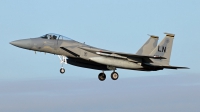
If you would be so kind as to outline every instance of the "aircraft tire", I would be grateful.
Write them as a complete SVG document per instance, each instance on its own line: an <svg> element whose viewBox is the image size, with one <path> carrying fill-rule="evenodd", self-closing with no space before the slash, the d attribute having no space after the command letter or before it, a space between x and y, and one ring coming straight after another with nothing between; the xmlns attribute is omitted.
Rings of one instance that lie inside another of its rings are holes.
<svg viewBox="0 0 200 112"><path fill-rule="evenodd" d="M113 80L117 80L119 77L118 73L117 72L113 72L111 73L111 77Z"/></svg>
<svg viewBox="0 0 200 112"><path fill-rule="evenodd" d="M106 77L105 73L101 73L98 75L98 79L101 81L103 81L107 78Z"/></svg>
<svg viewBox="0 0 200 112"><path fill-rule="evenodd" d="M63 68L61 68L60 71L61 74L65 73L65 69Z"/></svg>

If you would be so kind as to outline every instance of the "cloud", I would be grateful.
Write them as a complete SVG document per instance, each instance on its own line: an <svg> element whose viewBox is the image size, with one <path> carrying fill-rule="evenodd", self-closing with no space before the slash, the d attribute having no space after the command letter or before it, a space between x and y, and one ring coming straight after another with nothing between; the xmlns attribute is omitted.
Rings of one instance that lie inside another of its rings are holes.
<svg viewBox="0 0 200 112"><path fill-rule="evenodd" d="M110 112L133 111L144 111L153 112L157 111L168 112L168 111L175 112L179 111L184 112L193 111L191 112L199 111L200 97L200 75L192 74L186 75L170 75L152 76L146 77L126 78L122 78L116 81L113 81L109 78L102 82L97 79L81 79L77 80L63 79L30 80L26 81L20 81L0 82L0 111L21 111L19 112L28 111L46 111L50 112L57 111L75 111L79 112L83 111L96 112Z"/></svg>

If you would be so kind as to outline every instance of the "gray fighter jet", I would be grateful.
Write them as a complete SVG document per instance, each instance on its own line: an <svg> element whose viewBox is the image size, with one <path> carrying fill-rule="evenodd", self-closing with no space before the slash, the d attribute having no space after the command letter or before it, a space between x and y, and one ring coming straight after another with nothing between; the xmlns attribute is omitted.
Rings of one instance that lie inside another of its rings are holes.
<svg viewBox="0 0 200 112"><path fill-rule="evenodd" d="M165 38L161 41L159 45L157 45L158 40L157 36L150 35L150 37L144 45L140 48L136 54L117 52L101 49L84 44L86 43L81 43L64 36L50 33L40 37L36 38L24 39L11 42L9 43L11 44L18 47L30 50L37 51L54 54L58 55L61 61L62 66L60 70L60 73L64 74L65 70L62 65L67 63L75 66L93 69L99 70L103 70L102 71L98 76L98 77L100 81L104 81L106 78L104 71L108 70L112 70L111 77L113 80L117 80L119 76L117 72L114 71L118 68L134 70L143 71L156 71L166 69L189 69L186 67L170 66L169 63L170 63L170 59L173 41L175 34L165 33L166 34Z"/></svg>

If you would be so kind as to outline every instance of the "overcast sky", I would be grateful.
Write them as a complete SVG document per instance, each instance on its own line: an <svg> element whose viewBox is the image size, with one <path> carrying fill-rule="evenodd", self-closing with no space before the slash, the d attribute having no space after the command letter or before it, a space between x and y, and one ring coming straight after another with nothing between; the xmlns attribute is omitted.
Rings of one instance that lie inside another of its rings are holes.
<svg viewBox="0 0 200 112"><path fill-rule="evenodd" d="M45 111L49 112L60 111L80 111L98 112L145 111L153 112L157 111L170 112L200 112L200 81L199 58L200 54L199 50L200 32L200 0L183 1L179 0L150 0L125 0L121 1L117 0L83 0L75 0L71 1L65 0L37 0L33 1L21 0L0 0L0 46L1 50L0 55L0 111L7 112L13 111L26 112ZM156 35L160 37L159 42L165 37L164 32L174 33L175 36L170 64L176 66L186 66L192 69L187 70L166 70L155 72L143 72L118 69L119 79L116 81L111 80L110 75L111 71L106 73L108 78L104 81L100 82L97 77L100 71L81 68L69 65L65 65L66 74L60 74L59 70L61 66L58 58L56 55L40 53L35 54L34 51L30 51L14 47L8 43L14 40L38 37L47 33L57 33L71 38L80 42L85 42L86 44L101 48L116 51L130 53L135 53L149 37L147 34Z"/></svg>

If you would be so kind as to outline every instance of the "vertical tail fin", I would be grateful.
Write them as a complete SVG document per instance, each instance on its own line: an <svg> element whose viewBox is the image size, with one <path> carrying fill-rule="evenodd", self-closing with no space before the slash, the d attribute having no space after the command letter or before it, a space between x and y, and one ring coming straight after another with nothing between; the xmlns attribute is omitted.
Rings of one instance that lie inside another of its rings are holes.
<svg viewBox="0 0 200 112"><path fill-rule="evenodd" d="M157 45L157 44L159 37L158 36L150 35L150 37L142 47L138 50L136 54L139 55L149 55L154 49Z"/></svg>
<svg viewBox="0 0 200 112"><path fill-rule="evenodd" d="M157 59L152 59L152 60L154 63L158 63L162 65L169 65L171 53L172 49L173 41L175 35L174 34L166 33L165 32L166 36L165 37L159 44L150 54L151 55L164 57L167 59L161 59L163 60Z"/></svg>

